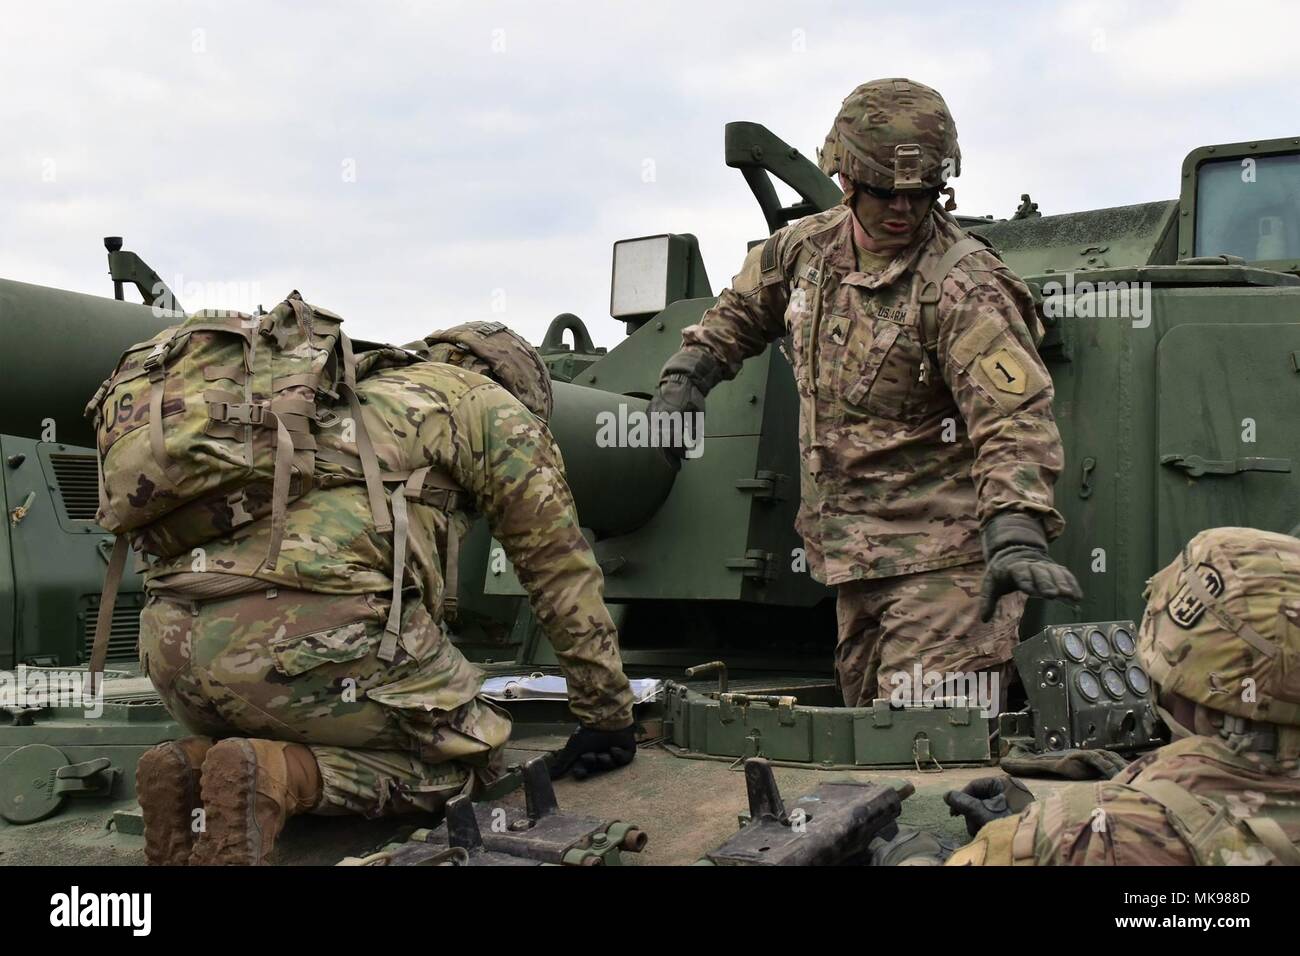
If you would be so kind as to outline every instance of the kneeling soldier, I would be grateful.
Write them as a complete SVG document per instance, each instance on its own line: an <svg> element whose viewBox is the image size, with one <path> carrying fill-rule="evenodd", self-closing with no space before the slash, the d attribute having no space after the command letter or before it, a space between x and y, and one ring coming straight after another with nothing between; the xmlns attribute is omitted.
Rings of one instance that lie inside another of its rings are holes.
<svg viewBox="0 0 1300 956"><path fill-rule="evenodd" d="M258 520L204 546L206 570L192 571L190 555L155 564L146 575L149 598L141 623L141 663L172 715L198 735L154 748L139 761L137 782L150 864L248 864L265 862L288 816L300 813L383 815L438 808L459 792L477 792L495 777L511 724L505 712L478 694L483 674L447 639L443 610L454 603L457 542L478 510L512 562L567 676L571 708L581 721L554 770L594 771L628 763L635 753L631 692L621 665L616 631L603 602L603 578L579 525L559 454L545 423L551 411L551 381L530 345L496 323L476 323L437 333L415 347L432 360L410 364L397 349L361 357L358 391L365 429L347 429L348 405L336 409L340 423L317 434L317 486L287 507L279 561L265 568L271 520ZM391 496L392 534L376 530L353 433L368 435L386 480L405 475ZM191 828L201 803L205 816L196 840Z"/></svg>

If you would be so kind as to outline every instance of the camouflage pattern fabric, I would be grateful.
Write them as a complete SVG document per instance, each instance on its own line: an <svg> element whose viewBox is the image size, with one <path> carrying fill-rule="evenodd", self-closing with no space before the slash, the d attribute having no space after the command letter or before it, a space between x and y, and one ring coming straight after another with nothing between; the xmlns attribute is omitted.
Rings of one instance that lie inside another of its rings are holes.
<svg viewBox="0 0 1300 956"><path fill-rule="evenodd" d="M510 722L504 711L476 695L482 674L453 646L420 601L410 601L403 607L402 634L395 660L386 664L376 656L387 616L387 603L370 594L346 596L273 589L191 606L153 597L142 614L140 662L172 716L192 731L213 737L242 736L302 743L311 748L322 774L323 797L315 813L353 812L373 816L419 809L434 811L458 792L472 792L496 777L500 750L509 736Z"/></svg>
<svg viewBox="0 0 1300 956"><path fill-rule="evenodd" d="M1152 781L1172 781L1221 810L1221 831L1204 863L1222 865L1264 865L1277 863L1277 857L1253 838L1241 820L1256 815L1276 821L1292 844L1300 840L1300 770L1294 761L1279 762L1258 753L1236 753L1219 739L1199 735L1187 737L1147 755L1107 782L1072 785L1030 806L1021 815L992 822L981 829L975 840L955 853L947 865L1194 865L1198 858L1159 802L1134 786Z"/></svg>
<svg viewBox="0 0 1300 956"><path fill-rule="evenodd" d="M97 521L110 531L135 531L135 543L146 552L169 557L277 510L275 487L285 496L296 497L306 489L314 468L310 424L316 415L317 394L335 389L342 349L341 318L330 311L304 302L296 291L270 312L260 316L204 310L128 351L86 409L94 412L103 479ZM274 481L280 456L291 458L297 473L291 482L288 470Z"/></svg>
<svg viewBox="0 0 1300 956"><path fill-rule="evenodd" d="M1050 538L1059 535L1064 522L1053 506L1053 486L1064 460L1052 409L1053 386L1034 344L1042 335L1028 288L990 251L978 251L961 259L940 288L936 350L925 350L919 320L917 268L936 260L966 234L936 207L908 246L877 276L857 271L850 209L840 206L785 227L750 252L741 271L700 322L683 330L683 348L708 351L732 379L745 359L787 335L801 402L801 506L796 525L805 539L812 576L829 585L965 565L982 559L978 527L996 512L1012 509L1039 515Z"/></svg>
<svg viewBox="0 0 1300 956"><path fill-rule="evenodd" d="M165 639L191 643L190 628L221 649L237 641L261 641L244 649L213 650L190 661L193 680L175 692L164 690L165 680L149 672L178 718L209 733L232 733L389 753L335 769L321 756L326 782L355 778L365 794L381 766L393 771L391 752L412 753L413 741L422 741L417 770L425 780L431 761L474 761L505 743L509 722L477 694L482 676L445 637L442 626L444 578L440 554L447 532L447 513L426 503L408 501L407 596L403 603L401 648L392 664L381 667L370 646L382 631L392 584L392 537L374 528L355 456L355 430L340 407L338 422L318 435L321 485L289 507L281 560L273 571L262 567L268 521L255 522L178 559L155 562L146 575L150 588L165 589L170 575L198 571L259 579L278 591L272 600L259 593L185 607L155 599L142 617L142 648L155 648ZM396 473L429 464L459 482L512 561L569 682L570 708L585 725L618 730L631 724L632 695L620 662L616 630L603 603L603 579L578 522L559 452L544 425L501 387L472 371L431 363L381 369L359 385L366 423L383 470ZM332 687L349 678L356 680L357 703L341 709L319 683ZM214 671L231 659L248 669L247 680ZM422 709L439 720L432 729L409 715ZM309 598L326 602L318 613L294 609ZM470 516L462 511L450 517L465 530ZM396 709L381 721L374 712ZM419 782L406 776L406 791ZM258 696L274 689L271 701Z"/></svg>
<svg viewBox="0 0 1300 956"><path fill-rule="evenodd" d="M1138 653L1153 681L1163 690L1202 704L1217 712L1294 728L1300 725L1300 538L1249 528L1225 527L1206 530L1192 538L1179 555L1147 582L1147 604L1138 637ZM1300 735L1294 730L1283 731L1292 756L1300 755Z"/></svg>
<svg viewBox="0 0 1300 956"><path fill-rule="evenodd" d="M617 633L603 602L603 576L580 529L560 454L544 424L500 386L471 371L431 362L381 370L359 384L365 420L383 470L398 472L428 464L445 472L469 494L514 566L570 683L570 707L583 723L599 729L619 729L631 723L631 693L619 659ZM353 480L336 487L318 488L289 508L280 564L271 572L257 566L268 526L263 520L204 548L207 570L250 576L285 587L336 594L386 593L391 589L392 537L374 530L362 485ZM408 581L419 582L426 607L440 623L444 582L438 546L446 540L445 514L437 507L409 502ZM354 439L341 408L339 423L319 434L321 483L329 482L328 472L359 479ZM151 568L149 579L193 569L190 555ZM467 514L454 518L468 528Z"/></svg>
<svg viewBox="0 0 1300 956"><path fill-rule="evenodd" d="M1200 532L1171 563L1148 581L1146 606L1138 638L1138 660L1151 676L1158 701L1191 714L1185 725L1169 711L1163 711L1178 740L1130 764L1107 782L1068 787L1015 817L990 822L949 864L1227 865L1300 864L1300 755L1296 729L1300 716L1295 666L1300 633L1300 541L1287 535L1231 526Z"/></svg>
<svg viewBox="0 0 1300 956"><path fill-rule="evenodd" d="M859 85L843 102L820 156L822 170L829 175L841 173L851 181L885 189L930 188L941 186L948 178L960 175L960 154L955 123L941 95L932 88L905 78L886 78ZM907 160L896 153L898 144L915 145L919 151L913 170L907 169Z"/></svg>
<svg viewBox="0 0 1300 956"><path fill-rule="evenodd" d="M524 339L500 322L479 322L467 323L433 333L412 346L413 350L436 362L444 362L482 372L504 386L540 419L549 420L553 409L553 392L550 375L536 350Z"/></svg>
<svg viewBox="0 0 1300 956"><path fill-rule="evenodd" d="M874 698L888 698L897 685L891 676L901 672L911 679L918 663L923 673L968 674L997 669L1010 659L1018 638L1018 626L1026 598L1021 594L1008 595L999 604L992 622L979 621L979 594L984 565L980 563L898 577L857 581L844 584L837 589L838 638L836 652L837 676L847 707L870 706Z"/></svg>

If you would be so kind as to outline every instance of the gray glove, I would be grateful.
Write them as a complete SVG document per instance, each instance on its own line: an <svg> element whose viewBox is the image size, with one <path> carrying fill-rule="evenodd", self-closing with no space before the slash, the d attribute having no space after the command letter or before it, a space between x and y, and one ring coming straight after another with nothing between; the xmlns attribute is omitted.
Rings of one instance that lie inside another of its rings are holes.
<svg viewBox="0 0 1300 956"><path fill-rule="evenodd" d="M658 443L674 466L679 466L689 447L702 438L702 425L706 396L723 378L722 369L711 354L695 349L681 349L671 357L662 368L658 389L647 408L651 429L658 428Z"/></svg>
<svg viewBox="0 0 1300 956"><path fill-rule="evenodd" d="M900 824L897 828L897 833L891 840L875 836L868 846L868 866L941 866L958 847L957 842L928 831Z"/></svg>
<svg viewBox="0 0 1300 956"><path fill-rule="evenodd" d="M1047 540L1041 519L1023 512L1005 511L994 515L983 528L981 534L987 569L981 585L981 620L986 622L992 619L997 603L1006 594L1017 590L1030 596L1076 603L1082 599L1082 592L1073 574L1066 568L1053 561L1047 551Z"/></svg>

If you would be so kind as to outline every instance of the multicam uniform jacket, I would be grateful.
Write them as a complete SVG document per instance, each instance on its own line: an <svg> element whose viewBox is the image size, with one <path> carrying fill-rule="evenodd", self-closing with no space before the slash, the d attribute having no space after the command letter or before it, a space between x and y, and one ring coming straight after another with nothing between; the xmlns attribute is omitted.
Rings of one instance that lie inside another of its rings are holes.
<svg viewBox="0 0 1300 956"><path fill-rule="evenodd" d="M559 451L545 427L505 390L479 374L442 364L423 363L378 371L359 384L366 425L383 470L398 473L429 464L463 488L509 556L569 680L571 709L584 724L603 729L619 729L631 723L631 692L619 658L616 630L603 603L603 578L579 526ZM201 548L206 571L257 578L280 587L340 595L372 594L386 599L392 586L393 536L376 530L363 484L342 478L356 469L355 427L350 428L345 405L335 410L341 420L318 435L321 486L289 505L280 559L272 571L264 568L270 519L259 520ZM416 584L435 622L441 624L444 582L440 553L447 539L447 513L431 505L409 501L406 584ZM466 662L454 669L462 688L437 687L436 707L444 708L475 697L482 674ZM150 568L149 581L195 570L196 555L188 554ZM462 532L468 527L469 514L462 510L450 516ZM331 485L330 472L343 483Z"/></svg>
<svg viewBox="0 0 1300 956"><path fill-rule="evenodd" d="M1282 762L1251 752L1236 753L1218 739L1205 736L1186 737L1139 759L1109 781L1071 785L1026 808L1019 816L993 821L947 862L953 865L1259 865L1279 862L1267 843L1270 831L1291 844L1300 841L1300 770L1294 760ZM1191 798L1205 807L1179 817L1179 810ZM1161 784L1175 783L1184 795L1161 790Z"/></svg>
<svg viewBox="0 0 1300 956"><path fill-rule="evenodd" d="M842 205L784 227L750 253L732 285L700 322L683 330L683 346L711 353L731 379L745 358L760 353L769 342L786 337L801 400L801 507L797 521L814 577L830 585L956 566L981 559L979 528L992 514L1010 509L1040 514L1051 538L1064 526L1053 506L1052 486L1064 463L1052 410L1053 384L1034 346L1041 333L1028 288L990 251L978 250L960 259L940 285L933 336L923 332L920 269L935 269L946 251L966 236L950 217L935 209L914 240L878 276L860 272L855 255L850 210Z"/></svg>

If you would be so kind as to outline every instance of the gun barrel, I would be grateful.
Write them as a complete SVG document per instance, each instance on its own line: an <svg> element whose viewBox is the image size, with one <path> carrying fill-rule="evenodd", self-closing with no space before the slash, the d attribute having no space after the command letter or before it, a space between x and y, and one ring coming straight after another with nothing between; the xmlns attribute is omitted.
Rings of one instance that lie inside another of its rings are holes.
<svg viewBox="0 0 1300 956"><path fill-rule="evenodd" d="M0 393L0 433L40 440L49 437L48 422L53 421L55 442L88 446L94 444L93 425L84 418L84 407L113 368L118 356L131 345L150 338L173 321L148 307L87 294L0 279L0 353L7 361Z"/></svg>
<svg viewBox="0 0 1300 956"><path fill-rule="evenodd" d="M549 426L564 458L568 482L583 526L602 538L626 534L642 526L659 509L670 492L676 473L659 447L649 447L649 426L644 418L648 400L566 383L554 382L554 409Z"/></svg>

